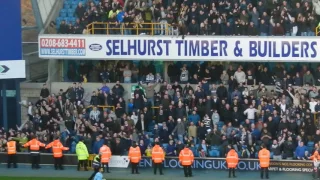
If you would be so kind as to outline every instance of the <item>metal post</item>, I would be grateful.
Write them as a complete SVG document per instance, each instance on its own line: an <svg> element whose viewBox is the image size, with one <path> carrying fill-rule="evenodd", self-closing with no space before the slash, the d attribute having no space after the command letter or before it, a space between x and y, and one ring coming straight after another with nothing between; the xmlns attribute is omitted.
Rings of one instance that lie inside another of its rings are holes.
<svg viewBox="0 0 320 180"><path fill-rule="evenodd" d="M43 29L43 22L41 16L40 9L39 11L38 1L36 0L31 0L33 12L36 22L38 30L41 31L39 30Z"/></svg>
<svg viewBox="0 0 320 180"><path fill-rule="evenodd" d="M16 95L16 108L17 122L16 122L19 126L21 123L21 105L18 103L21 101L20 88L20 79L15 79L15 83Z"/></svg>
<svg viewBox="0 0 320 180"><path fill-rule="evenodd" d="M8 126L7 113L7 101L6 92L7 88L6 86L7 80L1 80L3 81L2 86L2 101L3 107L2 105L3 115L3 126L5 130L8 130Z"/></svg>

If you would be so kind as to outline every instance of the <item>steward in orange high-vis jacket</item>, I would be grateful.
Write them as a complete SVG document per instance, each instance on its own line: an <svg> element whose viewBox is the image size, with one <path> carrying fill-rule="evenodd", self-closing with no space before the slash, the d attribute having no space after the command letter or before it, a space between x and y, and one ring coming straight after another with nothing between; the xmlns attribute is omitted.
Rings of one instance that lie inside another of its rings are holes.
<svg viewBox="0 0 320 180"><path fill-rule="evenodd" d="M192 165L194 161L194 157L193 153L188 147L188 145L185 145L184 149L180 151L179 157L179 161L182 166L183 166L185 177L192 177L192 172L191 165Z"/></svg>
<svg viewBox="0 0 320 180"><path fill-rule="evenodd" d="M229 171L229 178L231 178L231 171L232 173L234 178L236 177L235 174L235 169L237 166L239 160L238 155L238 154L234 149L232 145L231 147L232 149L227 153L226 160Z"/></svg>
<svg viewBox="0 0 320 180"><path fill-rule="evenodd" d="M60 170L63 170L63 151L69 150L69 148L68 147L64 147L60 141L58 135L53 142L49 143L46 147L46 149L52 148L53 155L54 161L54 166L57 171L59 167Z"/></svg>
<svg viewBox="0 0 320 180"><path fill-rule="evenodd" d="M12 140L12 138L9 138L9 140L6 145L7 145L7 152L8 156L7 163L7 168L11 168L11 163L12 163L14 168L17 168L17 159L16 155L17 151L17 145L16 141Z"/></svg>
<svg viewBox="0 0 320 180"><path fill-rule="evenodd" d="M22 146L25 147L29 147L31 158L32 169L38 169L40 168L39 164L40 160L40 147L45 147L45 144L44 144L37 140L36 136L34 136L33 135L32 140L31 140Z"/></svg>
<svg viewBox="0 0 320 180"><path fill-rule="evenodd" d="M138 165L141 159L141 153L140 148L135 141L134 141L132 146L130 147L128 157L131 163L132 174L134 174L134 172L137 174L139 174L138 169Z"/></svg>
<svg viewBox="0 0 320 180"><path fill-rule="evenodd" d="M100 161L102 165L103 169L104 167L104 173L106 168L106 172L109 173L110 173L109 170L109 162L112 155L112 153L110 149L107 145L107 141L105 141L103 146L101 147L99 151L100 157Z"/></svg>
<svg viewBox="0 0 320 180"><path fill-rule="evenodd" d="M268 168L270 164L270 151L266 149L265 145L261 145L262 149L259 151L258 156L260 164L261 172L261 178L262 180L264 176L264 172L265 172L267 180L269 177Z"/></svg>
<svg viewBox="0 0 320 180"><path fill-rule="evenodd" d="M156 142L154 147L152 149L152 160L154 164L154 174L156 175L157 171L157 167L158 169L159 167L160 175L163 175L162 168L162 164L165 159L165 155L164 151L161 146L160 148L159 142Z"/></svg>

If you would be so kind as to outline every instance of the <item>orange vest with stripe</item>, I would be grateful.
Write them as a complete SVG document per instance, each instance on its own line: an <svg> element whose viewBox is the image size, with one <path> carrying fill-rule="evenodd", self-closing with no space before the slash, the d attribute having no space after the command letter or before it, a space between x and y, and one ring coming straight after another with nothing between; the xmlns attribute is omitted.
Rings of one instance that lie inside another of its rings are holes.
<svg viewBox="0 0 320 180"><path fill-rule="evenodd" d="M270 151L264 148L263 149L259 151L258 156L260 163L260 167L263 168L268 168L270 164Z"/></svg>
<svg viewBox="0 0 320 180"><path fill-rule="evenodd" d="M112 155L110 148L106 145L104 145L100 148L99 153L101 156L101 163L109 163L110 159Z"/></svg>
<svg viewBox="0 0 320 180"><path fill-rule="evenodd" d="M49 143L46 147L46 149L52 148L52 150L54 158L59 158L63 156L63 150L69 150L69 148L68 147L64 147L60 141L61 140L54 140L53 142Z"/></svg>
<svg viewBox="0 0 320 180"><path fill-rule="evenodd" d="M184 148L183 151L182 149L179 155L179 162L184 166L188 166L192 164L194 160L194 156L192 151L188 148Z"/></svg>
<svg viewBox="0 0 320 180"><path fill-rule="evenodd" d="M237 152L233 149L231 149L228 153L226 159L226 163L227 161L228 168L236 168L239 160Z"/></svg>
<svg viewBox="0 0 320 180"><path fill-rule="evenodd" d="M42 143L36 139L33 139L31 140L22 146L26 147L30 147L30 150L33 151L39 151L40 149L40 147L45 147L45 144Z"/></svg>
<svg viewBox="0 0 320 180"><path fill-rule="evenodd" d="M155 163L162 163L164 161L165 155L163 150L159 145L155 145L152 149L152 159L154 162Z"/></svg>
<svg viewBox="0 0 320 180"><path fill-rule="evenodd" d="M130 160L130 162L135 163L139 163L141 159L141 152L139 146L135 147L134 149L134 147L130 147L128 156Z"/></svg>
<svg viewBox="0 0 320 180"><path fill-rule="evenodd" d="M7 152L9 155L16 154L16 141L11 141L7 142Z"/></svg>

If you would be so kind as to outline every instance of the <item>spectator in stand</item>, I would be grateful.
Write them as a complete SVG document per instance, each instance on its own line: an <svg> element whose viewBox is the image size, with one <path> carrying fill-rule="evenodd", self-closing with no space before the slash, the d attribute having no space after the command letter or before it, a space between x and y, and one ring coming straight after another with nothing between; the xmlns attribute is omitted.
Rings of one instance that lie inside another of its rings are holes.
<svg viewBox="0 0 320 180"><path fill-rule="evenodd" d="M50 93L49 89L48 89L46 84L43 84L43 86L41 90L40 95L42 98L47 98L48 97Z"/></svg>

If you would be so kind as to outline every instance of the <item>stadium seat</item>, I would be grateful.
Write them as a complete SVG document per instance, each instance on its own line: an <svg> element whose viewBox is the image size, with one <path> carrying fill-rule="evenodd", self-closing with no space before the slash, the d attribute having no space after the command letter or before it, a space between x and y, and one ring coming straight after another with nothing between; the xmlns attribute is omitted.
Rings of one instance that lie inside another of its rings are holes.
<svg viewBox="0 0 320 180"><path fill-rule="evenodd" d="M310 141L307 143L308 148L309 147L314 147L314 142Z"/></svg>
<svg viewBox="0 0 320 180"><path fill-rule="evenodd" d="M210 150L209 152L209 156L212 157L220 157L220 152L217 150Z"/></svg>
<svg viewBox="0 0 320 180"><path fill-rule="evenodd" d="M237 153L240 159L242 156L241 152L237 152Z"/></svg>
<svg viewBox="0 0 320 180"><path fill-rule="evenodd" d="M80 1L73 1L71 2L72 6L76 5L77 6L79 2Z"/></svg>
<svg viewBox="0 0 320 180"><path fill-rule="evenodd" d="M270 152L270 158L273 159L273 157L274 153L272 152Z"/></svg>
<svg viewBox="0 0 320 180"><path fill-rule="evenodd" d="M211 146L211 150L219 150L219 146Z"/></svg>
<svg viewBox="0 0 320 180"><path fill-rule="evenodd" d="M166 150L169 144L168 143L164 143L163 142L162 147Z"/></svg>
<svg viewBox="0 0 320 180"><path fill-rule="evenodd" d="M196 143L195 148L198 149L200 145L198 143L197 145Z"/></svg>
<svg viewBox="0 0 320 180"><path fill-rule="evenodd" d="M255 153L255 158L258 158L258 152Z"/></svg>
<svg viewBox="0 0 320 180"><path fill-rule="evenodd" d="M72 5L70 9L75 10L77 7L77 5Z"/></svg>
<svg viewBox="0 0 320 180"><path fill-rule="evenodd" d="M64 9L69 9L70 8L70 4L72 4L68 1L64 1L64 7L63 5Z"/></svg>

